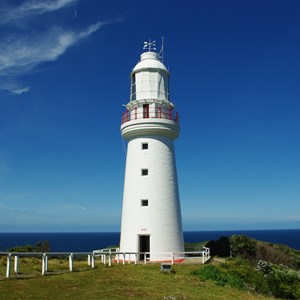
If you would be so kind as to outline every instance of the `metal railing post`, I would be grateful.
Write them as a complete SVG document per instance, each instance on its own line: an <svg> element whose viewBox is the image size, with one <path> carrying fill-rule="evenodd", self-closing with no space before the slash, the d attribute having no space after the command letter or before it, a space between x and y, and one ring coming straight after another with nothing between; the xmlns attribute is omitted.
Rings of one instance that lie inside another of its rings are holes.
<svg viewBox="0 0 300 300"><path fill-rule="evenodd" d="M42 275L45 275L45 271L46 273L45 268L45 254L42 254Z"/></svg>
<svg viewBox="0 0 300 300"><path fill-rule="evenodd" d="M110 252L109 254L109 266L113 265L112 264L112 257Z"/></svg>
<svg viewBox="0 0 300 300"><path fill-rule="evenodd" d="M14 271L17 275L18 271L18 257L16 254L14 257Z"/></svg>
<svg viewBox="0 0 300 300"><path fill-rule="evenodd" d="M48 256L45 252L45 271L48 272Z"/></svg>
<svg viewBox="0 0 300 300"><path fill-rule="evenodd" d="M10 276L10 272L11 258L11 253L9 253L7 257L7 261L6 274L6 278L9 278Z"/></svg>
<svg viewBox="0 0 300 300"><path fill-rule="evenodd" d="M95 258L94 254L92 254L91 259L91 264L92 268L95 268Z"/></svg>
<svg viewBox="0 0 300 300"><path fill-rule="evenodd" d="M72 252L69 256L69 267L71 273L73 270L73 254Z"/></svg>

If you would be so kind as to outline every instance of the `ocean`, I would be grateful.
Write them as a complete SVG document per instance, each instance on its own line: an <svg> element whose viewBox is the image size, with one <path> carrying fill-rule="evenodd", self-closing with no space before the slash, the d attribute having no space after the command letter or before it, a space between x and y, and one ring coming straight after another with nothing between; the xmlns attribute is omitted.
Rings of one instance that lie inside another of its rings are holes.
<svg viewBox="0 0 300 300"><path fill-rule="evenodd" d="M76 233L45 233L0 233L0 251L5 251L10 248L19 245L34 245L39 241L49 240L52 252L79 252L92 251L97 249L101 249L119 244L120 234L119 232L88 232L84 233L80 232ZM230 236L234 234L242 234L256 239L273 243L278 243L287 245L295 249L300 250L300 229L294 229L292 230L253 230L231 231L188 231L184 232L184 240L188 243L192 243L210 240L215 240L222 236Z"/></svg>

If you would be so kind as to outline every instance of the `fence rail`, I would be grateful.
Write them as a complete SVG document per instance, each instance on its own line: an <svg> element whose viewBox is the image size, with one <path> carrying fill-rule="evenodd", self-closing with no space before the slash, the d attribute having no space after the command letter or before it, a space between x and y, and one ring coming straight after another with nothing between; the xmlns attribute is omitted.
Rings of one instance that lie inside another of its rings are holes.
<svg viewBox="0 0 300 300"><path fill-rule="evenodd" d="M7 256L6 271L6 276L8 279L11 275L12 258L14 258L14 273L18 275L19 263L19 257L36 257L41 258L42 267L41 270L41 274L44 275L48 272L48 257L67 256L69 259L69 269L71 273L74 268L74 257L83 256L87 256L88 260L88 266L95 267L95 257L92 252L45 252L47 253L39 252L0 252L0 256Z"/></svg>
<svg viewBox="0 0 300 300"><path fill-rule="evenodd" d="M113 261L119 264L133 263L137 264L141 255L143 258L143 263L145 264L149 263L149 259L150 255L159 255L165 259L156 262L170 262L172 265L177 262L185 260L190 255L200 255L196 257L202 258L202 263L207 262L210 258L210 249L203 246L203 251L175 252L161 252L157 253L149 252L120 252L118 248L94 250L93 252L23 252L0 252L0 256L7 256L6 271L6 277L11 278L12 257L14 260L14 273L18 275L19 261L19 257L37 257L41 258L42 267L41 270L41 274L44 275L48 273L48 257L67 256L69 260L69 271L72 272L74 268L74 257L83 256L87 256L88 267L95 268L96 258L100 258L102 263L106 265L107 261L109 266L111 266Z"/></svg>

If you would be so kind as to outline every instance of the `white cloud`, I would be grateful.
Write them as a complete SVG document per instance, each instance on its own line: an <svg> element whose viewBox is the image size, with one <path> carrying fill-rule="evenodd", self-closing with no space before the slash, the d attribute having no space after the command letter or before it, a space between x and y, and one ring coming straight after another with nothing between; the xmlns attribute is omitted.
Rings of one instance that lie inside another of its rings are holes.
<svg viewBox="0 0 300 300"><path fill-rule="evenodd" d="M11 37L0 43L0 76L19 76L29 72L36 66L41 63L55 60L69 48L81 40L87 37L100 28L102 24L99 22L88 27L87 29L80 32L68 31L57 28L53 28L47 32L32 36L24 36L16 38Z"/></svg>
<svg viewBox="0 0 300 300"><path fill-rule="evenodd" d="M30 88L31 87L22 87L24 88L19 88L12 90L10 90L11 93L19 95L25 93L29 92Z"/></svg>
<svg viewBox="0 0 300 300"><path fill-rule="evenodd" d="M18 95L29 92L30 91L30 87L25 87L19 84L16 80L4 78L3 80L2 78L0 85L0 90L5 90L11 93L12 94ZM0 78L1 79L1 76Z"/></svg>
<svg viewBox="0 0 300 300"><path fill-rule="evenodd" d="M31 35L15 37L10 36L4 41L0 42L0 79L3 77L0 89L9 91L14 94L20 94L28 92L31 88L27 87L21 87L12 82L12 78L26 74L34 69L35 67L44 62L54 61L58 59L66 50L80 41L86 38L99 29L104 24L98 22L79 32L71 31L67 31L61 28L53 28L46 32L35 35Z"/></svg>
<svg viewBox="0 0 300 300"><path fill-rule="evenodd" d="M17 20L22 19L33 16L55 11L76 3L79 0L55 0L57 1L49 0L34 0L25 2L21 5L15 8L10 7L2 10L1 12L2 16L0 23L8 23Z"/></svg>
<svg viewBox="0 0 300 300"><path fill-rule="evenodd" d="M17 78L30 72L37 69L39 65L45 62L55 61L70 48L102 27L103 23L98 22L82 30L68 30L55 25L48 19L48 25L39 31L28 26L22 27L27 21L46 13L53 13L58 10L76 3L79 0L30 0L15 8L10 7L5 10L0 8L0 69L0 90L6 90L12 94L19 95L26 93L30 91L30 87L19 83ZM20 30L14 30L14 26L10 26L17 23L24 29Z"/></svg>

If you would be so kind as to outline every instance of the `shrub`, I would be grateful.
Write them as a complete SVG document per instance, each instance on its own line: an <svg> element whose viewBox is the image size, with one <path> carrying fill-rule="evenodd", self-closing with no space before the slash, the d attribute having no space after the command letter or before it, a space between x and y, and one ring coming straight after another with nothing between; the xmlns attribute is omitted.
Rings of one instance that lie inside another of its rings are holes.
<svg viewBox="0 0 300 300"><path fill-rule="evenodd" d="M227 284L235 288L242 289L243 289L245 285L242 279L237 275L231 275L227 273L212 265L207 265L197 270L192 272L192 274L197 275L200 279L204 281L207 280L211 280L215 281L216 284L220 286L224 286Z"/></svg>
<svg viewBox="0 0 300 300"><path fill-rule="evenodd" d="M232 235L230 239L230 243L231 251L233 256L239 256L243 258L250 259L252 259L256 257L256 240L250 238L244 235Z"/></svg>
<svg viewBox="0 0 300 300"><path fill-rule="evenodd" d="M8 252L50 252L51 247L49 241L47 240L43 242L41 241L37 242L35 246L30 245L16 246L12 248L8 249Z"/></svg>
<svg viewBox="0 0 300 300"><path fill-rule="evenodd" d="M220 267L225 271L233 276L237 276L241 279L243 280L245 286L250 290L261 293L265 294L269 294L270 292L265 277L264 279L264 275L256 270L251 266L249 261L244 259L238 258L234 258L227 260L227 263L220 264Z"/></svg>
<svg viewBox="0 0 300 300"><path fill-rule="evenodd" d="M290 256L287 252L285 248L274 245L269 243L257 242L256 249L257 247L256 256L257 260L269 261L270 262L274 264L279 264L290 265Z"/></svg>
<svg viewBox="0 0 300 300"><path fill-rule="evenodd" d="M209 248L210 248L210 252L211 256L215 256L217 255L222 257L226 257L230 256L230 239L227 237L222 236L217 240L212 240L206 243L208 244L204 245Z"/></svg>
<svg viewBox="0 0 300 300"><path fill-rule="evenodd" d="M259 261L257 266L257 270L264 274L268 284L270 290L273 296L280 298L295 299L300 299L300 273L287 267L283 265L276 265L269 262Z"/></svg>
<svg viewBox="0 0 300 300"><path fill-rule="evenodd" d="M12 248L10 248L9 247L8 252L34 252L34 247L31 245L24 245L22 246L16 246Z"/></svg>
<svg viewBox="0 0 300 300"><path fill-rule="evenodd" d="M263 273L264 275L268 275L272 270L272 263L268 262L269 261L264 261L260 260L257 264L256 270Z"/></svg>

